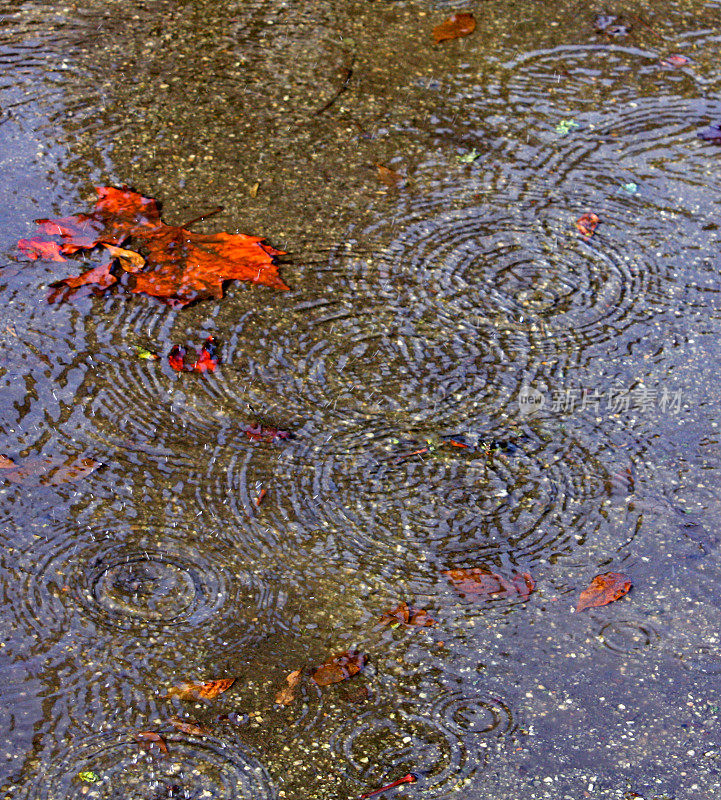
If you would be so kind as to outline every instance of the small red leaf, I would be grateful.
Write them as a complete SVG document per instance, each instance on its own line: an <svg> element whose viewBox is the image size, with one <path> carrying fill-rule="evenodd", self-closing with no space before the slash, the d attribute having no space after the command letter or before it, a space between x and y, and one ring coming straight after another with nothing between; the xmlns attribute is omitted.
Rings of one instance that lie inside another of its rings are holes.
<svg viewBox="0 0 721 800"><path fill-rule="evenodd" d="M206 340L201 349L198 358L192 368L194 371L202 373L209 372L214 372L218 363L218 359L216 355L216 343L214 337L209 336Z"/></svg>
<svg viewBox="0 0 721 800"><path fill-rule="evenodd" d="M182 346L175 345L171 350L168 356L168 362L171 368L176 371L185 371L185 366L184 360L185 356L185 350Z"/></svg>
<svg viewBox="0 0 721 800"><path fill-rule="evenodd" d="M356 652L344 652L333 657L316 669L312 676L314 681L320 686L326 686L346 680L356 674L362 669L366 662L366 655Z"/></svg>
<svg viewBox="0 0 721 800"><path fill-rule="evenodd" d="M246 426L243 431L252 441L262 441L270 444L278 439L290 439L291 433L271 427L265 427L258 424L254 426Z"/></svg>
<svg viewBox="0 0 721 800"><path fill-rule="evenodd" d="M578 230L584 238L589 239L593 234L600 221L599 217L593 212L582 215L576 222L576 226Z"/></svg>
<svg viewBox="0 0 721 800"><path fill-rule="evenodd" d="M90 458L74 458L66 459L60 456L39 456L27 458L18 464L5 465L0 476L15 484L36 485L56 485L79 481L96 471L103 464Z"/></svg>
<svg viewBox="0 0 721 800"><path fill-rule="evenodd" d="M674 54L667 57L660 62L662 66L673 67L675 68L686 65L690 63L691 59L686 56L678 54Z"/></svg>
<svg viewBox="0 0 721 800"><path fill-rule="evenodd" d="M625 574L609 572L594 577L588 588L581 592L576 609L577 613L587 608L603 606L615 601L627 594L633 585L631 581Z"/></svg>
<svg viewBox="0 0 721 800"><path fill-rule="evenodd" d="M469 35L475 30L476 22L473 14L466 12L462 12L453 15L442 23L436 26L432 31L432 35L436 43L446 40L450 40Z"/></svg>

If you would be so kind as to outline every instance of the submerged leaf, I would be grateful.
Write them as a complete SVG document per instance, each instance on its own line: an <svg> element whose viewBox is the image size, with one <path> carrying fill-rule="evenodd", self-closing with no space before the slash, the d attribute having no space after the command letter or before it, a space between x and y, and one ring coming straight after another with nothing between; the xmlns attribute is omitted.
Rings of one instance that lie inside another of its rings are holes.
<svg viewBox="0 0 721 800"><path fill-rule="evenodd" d="M410 607L405 602L401 602L396 608L385 613L379 620L379 624L382 626L402 624L426 627L435 625L436 621L424 610Z"/></svg>
<svg viewBox="0 0 721 800"><path fill-rule="evenodd" d="M103 464L90 458L73 458L67 459L60 456L38 456L28 458L19 463L4 466L0 477L4 478L13 483L31 485L57 485L81 480L96 471Z"/></svg>
<svg viewBox="0 0 721 800"><path fill-rule="evenodd" d="M314 681L320 686L326 686L346 680L356 674L362 669L366 662L366 655L356 652L344 652L333 657L316 669L312 676Z"/></svg>
<svg viewBox="0 0 721 800"><path fill-rule="evenodd" d="M401 174L380 163L376 163L378 179L389 188L396 188L403 179Z"/></svg>
<svg viewBox="0 0 721 800"><path fill-rule="evenodd" d="M291 704L295 699L295 690L299 683L302 675L302 669L298 669L293 671L287 675L285 679L288 684L288 686L281 688L276 695L274 703L285 706Z"/></svg>
<svg viewBox="0 0 721 800"><path fill-rule="evenodd" d="M172 687L167 690L166 697L177 697L182 700L200 700L207 701L215 699L217 696L226 691L234 684L236 678L229 678L210 681L204 683L182 682Z"/></svg>
<svg viewBox="0 0 721 800"><path fill-rule="evenodd" d="M484 568L470 568L468 569L452 569L444 572L457 591L464 596L471 596L481 598L505 598L517 595L524 599L528 599L535 587L535 582L529 573L514 573L510 580L502 575L492 572Z"/></svg>
<svg viewBox="0 0 721 800"><path fill-rule="evenodd" d="M576 227L585 239L589 239L593 234L600 221L599 217L595 213L591 212L582 215L576 222Z"/></svg>
<svg viewBox="0 0 721 800"><path fill-rule="evenodd" d="M594 577L588 588L581 592L576 609L577 613L589 607L604 606L626 595L632 587L632 582L625 574L609 572Z"/></svg>
<svg viewBox="0 0 721 800"><path fill-rule="evenodd" d="M155 744L161 751L164 755L169 755L169 751L163 737L158 733L150 731L141 731L134 734L136 741L145 749L149 749Z"/></svg>
<svg viewBox="0 0 721 800"><path fill-rule="evenodd" d="M267 443L271 443L279 439L287 439L291 438L290 432L277 429L273 427L268 427L258 424L254 426L245 426L243 430L246 436L253 441L262 441Z"/></svg>
<svg viewBox="0 0 721 800"><path fill-rule="evenodd" d="M78 777L82 782L91 783L98 783L101 779L95 772L91 771L82 771L78 773Z"/></svg>
<svg viewBox="0 0 721 800"><path fill-rule="evenodd" d="M450 40L469 35L476 29L476 22L473 14L466 12L462 12L453 15L442 23L436 26L431 32L436 44L446 40Z"/></svg>
<svg viewBox="0 0 721 800"><path fill-rule="evenodd" d="M184 720L176 716L171 716L168 721L177 729L187 734L194 735L204 735L208 734L209 730L195 720L190 719Z"/></svg>
<svg viewBox="0 0 721 800"><path fill-rule="evenodd" d="M572 129L581 127L578 123L573 120L562 119L555 127L555 130L559 135L564 136L568 134Z"/></svg>

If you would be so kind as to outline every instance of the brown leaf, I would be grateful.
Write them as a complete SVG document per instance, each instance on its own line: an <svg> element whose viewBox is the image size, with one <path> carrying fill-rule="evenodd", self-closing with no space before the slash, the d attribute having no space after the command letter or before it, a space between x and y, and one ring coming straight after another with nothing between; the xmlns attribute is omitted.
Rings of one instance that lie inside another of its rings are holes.
<svg viewBox="0 0 721 800"><path fill-rule="evenodd" d="M215 699L218 695L229 689L235 681L235 678L229 678L210 681L204 683L182 682L167 690L166 697L177 697L182 700L200 700L207 701Z"/></svg>
<svg viewBox="0 0 721 800"><path fill-rule="evenodd" d="M599 217L593 212L582 215L576 222L576 227L585 239L590 239L600 221Z"/></svg>
<svg viewBox="0 0 721 800"><path fill-rule="evenodd" d="M0 476L13 483L31 485L58 485L64 483L79 481L97 470L103 464L90 458L74 459L65 459L59 456L38 456L25 459L19 464L5 466Z"/></svg>
<svg viewBox="0 0 721 800"><path fill-rule="evenodd" d="M302 675L302 669L298 669L288 674L285 679L288 683L288 687L284 687L276 694L275 703L277 704L286 706L292 703L295 699L295 690L299 683Z"/></svg>
<svg viewBox="0 0 721 800"><path fill-rule="evenodd" d="M424 610L409 607L405 602L401 602L396 608L385 613L379 620L379 624L382 626L390 625L399 623L407 625L424 626L431 626L436 624L436 621Z"/></svg>
<svg viewBox="0 0 721 800"><path fill-rule="evenodd" d="M389 188L395 188L403 179L401 174L389 168L382 164L376 163L378 179Z"/></svg>
<svg viewBox="0 0 721 800"><path fill-rule="evenodd" d="M176 716L171 716L168 721L177 729L185 733L192 735L204 735L208 734L209 730L195 720L190 719L184 720Z"/></svg>
<svg viewBox="0 0 721 800"><path fill-rule="evenodd" d="M165 742L162 736L155 732L149 731L141 731L134 734L135 740L145 749L150 749L154 743L161 751L164 755L169 755L169 751Z"/></svg>
<svg viewBox="0 0 721 800"><path fill-rule="evenodd" d="M12 468L16 466L15 462L11 459L3 455L0 455L0 469L8 469Z"/></svg>
<svg viewBox="0 0 721 800"><path fill-rule="evenodd" d="M588 588L582 591L576 609L577 613L589 607L604 606L626 595L632 587L632 582L625 574L609 572L594 577Z"/></svg>
<svg viewBox="0 0 721 800"><path fill-rule="evenodd" d="M535 582L529 573L514 573L510 580L502 575L494 573L484 568L471 568L469 569L452 569L444 572L457 591L464 596L468 595L481 598L488 598L492 597L505 598L517 595L527 600L535 586Z"/></svg>
<svg viewBox="0 0 721 800"><path fill-rule="evenodd" d="M315 682L320 686L325 686L340 682L348 679L359 672L366 663L366 655L356 652L344 652L333 657L316 669L312 677Z"/></svg>
<svg viewBox="0 0 721 800"><path fill-rule="evenodd" d="M446 40L450 40L469 35L475 30L476 22L473 14L466 12L461 12L454 15L435 27L432 32L433 37L436 43Z"/></svg>

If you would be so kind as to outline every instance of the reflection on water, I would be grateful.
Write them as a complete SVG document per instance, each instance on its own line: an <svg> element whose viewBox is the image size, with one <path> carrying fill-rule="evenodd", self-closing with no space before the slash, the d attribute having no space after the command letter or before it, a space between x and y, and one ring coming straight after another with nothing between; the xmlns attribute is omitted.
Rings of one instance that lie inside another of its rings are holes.
<svg viewBox="0 0 721 800"><path fill-rule="evenodd" d="M694 700L713 691L719 641L718 514L718 147L697 137L698 130L719 119L718 3L657 3L621 12L630 32L612 40L594 29L595 10L578 4L470 3L479 25L471 37L434 46L428 31L456 6L443 0L187 3L63 6L5 0L0 6L0 148L6 203L0 215L2 453L9 457L93 458L104 466L77 483L0 486L1 787L10 798L348 798L416 773L397 796L489 798L580 796L585 791L708 798L716 795L713 758L699 755L719 732L721 715ZM125 184L164 201L166 219L180 223L222 203L225 211L204 226L261 235L291 254L281 271L290 293L231 283L224 299L177 311L121 291L49 307L45 287L68 271L53 263L16 261L14 243L31 231L31 220L84 210L96 184ZM443 572L474 567L532 574L537 587L530 597L461 598ZM220 368L213 374L174 373L166 362L138 359L139 346L166 356L172 346L211 335L219 341ZM614 605L572 615L578 592L595 574L614 570L631 575L634 591ZM308 676L328 656L357 648L369 657L364 671L346 684L320 689ZM168 685L236 676L233 689L207 704L167 699ZM432 628L378 628L377 620L404 600L438 620ZM294 670L303 670L293 704L276 705L275 696ZM289 430L290 438L256 442L246 432L254 424ZM379 162L403 173L402 186L386 188L375 177ZM582 239L574 222L589 211L601 217L594 237ZM168 722L172 715L195 718L208 733L181 733ZM539 409L521 408L518 395L531 387L547 399ZM159 733L170 752L137 744L140 731ZM621 391L647 402L612 403Z"/></svg>

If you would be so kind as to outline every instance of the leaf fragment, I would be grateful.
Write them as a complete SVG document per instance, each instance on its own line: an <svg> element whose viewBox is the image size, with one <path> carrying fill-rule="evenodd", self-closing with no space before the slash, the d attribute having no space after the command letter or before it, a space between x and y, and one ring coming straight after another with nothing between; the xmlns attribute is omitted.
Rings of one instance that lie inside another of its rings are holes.
<svg viewBox="0 0 721 800"><path fill-rule="evenodd" d="M461 163L465 163L469 164L474 162L480 157L481 153L476 148L472 148L472 150L464 154L457 156L457 160Z"/></svg>
<svg viewBox="0 0 721 800"><path fill-rule="evenodd" d="M148 360L159 360L160 356L158 354L151 351L141 346L135 346L136 356L141 359Z"/></svg>
<svg viewBox="0 0 721 800"><path fill-rule="evenodd" d="M91 771L82 771L78 773L78 777L82 782L91 783L98 783L101 779L95 772Z"/></svg>
<svg viewBox="0 0 721 800"><path fill-rule="evenodd" d="M590 239L594 232L600 221L599 217L595 213L591 212L582 215L576 222L576 228L586 240Z"/></svg>
<svg viewBox="0 0 721 800"><path fill-rule="evenodd" d="M445 571L444 573L457 591L464 596L471 596L475 598L506 598L518 595L525 600L529 598L535 587L535 582L529 572L513 573L510 579L484 568L473 568L465 569L459 568Z"/></svg>
<svg viewBox="0 0 721 800"><path fill-rule="evenodd" d="M388 611L380 618L378 624L382 626L402 624L424 627L434 626L436 622L425 610L409 607L407 603L401 602L396 608Z"/></svg>
<svg viewBox="0 0 721 800"><path fill-rule="evenodd" d="M332 657L322 665L315 670L312 677L315 682L320 686L326 686L347 680L354 675L361 671L366 662L366 656L358 652L345 652Z"/></svg>
<svg viewBox="0 0 721 800"><path fill-rule="evenodd" d="M173 370L181 372L197 372L201 373L210 372L214 372L219 362L217 355L217 344L214 336L209 336L203 344L195 362L191 365L185 363L185 359L186 351L184 347L176 345L172 348L168 356L168 363Z"/></svg>
<svg viewBox="0 0 721 800"><path fill-rule="evenodd" d="M302 669L298 669L293 671L287 675L285 679L288 685L280 689L276 695L275 700L275 704L286 706L291 704L295 699L295 691L300 681L302 674Z"/></svg>
<svg viewBox="0 0 721 800"><path fill-rule="evenodd" d="M461 12L453 15L442 23L433 28L432 35L436 44L446 40L450 40L469 35L476 29L476 21L472 13L466 12Z"/></svg>
<svg viewBox="0 0 721 800"><path fill-rule="evenodd" d="M182 700L192 701L196 700L209 701L215 699L217 696L226 691L235 683L235 678L222 679L214 680L202 683L188 682L182 682L168 689L166 693L166 698L176 697Z"/></svg>
<svg viewBox="0 0 721 800"><path fill-rule="evenodd" d="M380 163L376 163L378 180L390 189L397 187L403 179L401 174L386 166Z"/></svg>
<svg viewBox="0 0 721 800"><path fill-rule="evenodd" d="M140 271L145 265L145 259L138 253L112 245L106 243L105 248L111 256L117 259L122 269L127 272L134 273Z"/></svg>
<svg viewBox="0 0 721 800"><path fill-rule="evenodd" d="M165 755L169 755L169 751L163 737L158 733L151 731L141 731L135 733L134 737L137 743L142 747L147 750L151 749L153 745L157 746L160 751Z"/></svg>
<svg viewBox="0 0 721 800"><path fill-rule="evenodd" d="M259 423L254 426L245 426L243 430L246 436L253 441L260 441L268 443L272 443L279 439L288 439L292 437L290 432L267 426L263 426Z"/></svg>
<svg viewBox="0 0 721 800"><path fill-rule="evenodd" d="M60 456L37 456L27 458L19 463L13 463L3 466L3 471L0 476L15 484L36 485L57 485L81 480L96 471L103 464L90 458L71 458L67 459Z"/></svg>
<svg viewBox="0 0 721 800"><path fill-rule="evenodd" d="M661 60L660 64L666 67L677 68L688 64L692 61L689 57L679 54L672 54Z"/></svg>
<svg viewBox="0 0 721 800"><path fill-rule="evenodd" d="M576 609L577 613L587 608L603 606L615 601L627 594L632 587L632 581L625 575L621 573L609 572L594 577L588 588L581 592Z"/></svg>
<svg viewBox="0 0 721 800"><path fill-rule="evenodd" d="M169 718L170 724L180 731L190 735L205 735L209 733L208 729L193 719L182 719L175 715Z"/></svg>
<svg viewBox="0 0 721 800"><path fill-rule="evenodd" d="M47 299L49 303L62 302L77 294L79 289L86 286L94 287L98 290L103 290L116 283L117 279L111 272L113 265L112 261L98 266L76 276L64 278L49 285L54 291L49 294Z"/></svg>

